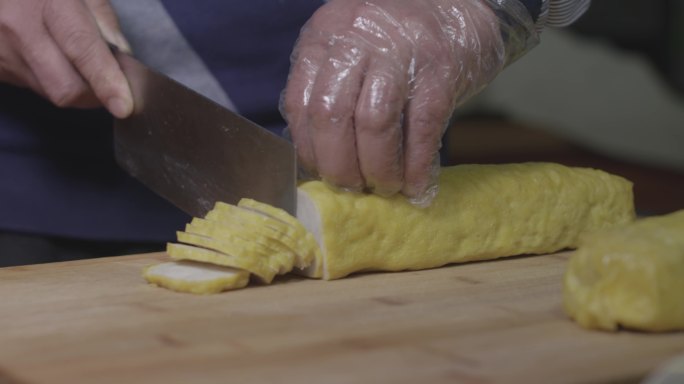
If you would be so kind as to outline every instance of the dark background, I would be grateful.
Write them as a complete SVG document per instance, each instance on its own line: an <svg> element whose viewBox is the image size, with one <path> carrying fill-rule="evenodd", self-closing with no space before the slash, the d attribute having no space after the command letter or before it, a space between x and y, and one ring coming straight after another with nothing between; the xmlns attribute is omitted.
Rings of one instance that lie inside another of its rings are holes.
<svg viewBox="0 0 684 384"><path fill-rule="evenodd" d="M443 164L472 163L498 163L528 161L551 161L571 165L599 168L625 177L634 182L636 205L639 214L644 215L667 213L684 208L684 163L674 167L646 164L623 156L619 159L553 133L537 122L515 120L506 115L490 111L470 112L456 118L453 126L446 135L443 156ZM618 50L642 56L655 69L658 76L681 102L684 109L684 0L594 0L589 11L573 25L563 30L586 40L606 43ZM684 131L684 120L680 126ZM681 122L673 122L674 126Z"/></svg>

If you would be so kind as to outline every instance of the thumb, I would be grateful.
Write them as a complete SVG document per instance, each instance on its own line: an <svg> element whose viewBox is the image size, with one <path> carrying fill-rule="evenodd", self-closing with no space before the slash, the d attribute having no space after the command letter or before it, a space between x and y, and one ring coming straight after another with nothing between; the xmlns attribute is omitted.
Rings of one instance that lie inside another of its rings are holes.
<svg viewBox="0 0 684 384"><path fill-rule="evenodd" d="M129 43L122 33L120 27L116 13L110 4L108 0L84 0L85 4L93 16L100 31L100 32L106 41L115 45L122 51L129 53L132 51Z"/></svg>

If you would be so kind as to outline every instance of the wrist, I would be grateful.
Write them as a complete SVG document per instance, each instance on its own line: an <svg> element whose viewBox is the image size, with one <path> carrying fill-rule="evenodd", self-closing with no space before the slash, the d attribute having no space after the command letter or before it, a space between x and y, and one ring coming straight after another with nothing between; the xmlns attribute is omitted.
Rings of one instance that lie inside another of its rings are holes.
<svg viewBox="0 0 684 384"><path fill-rule="evenodd" d="M530 14L538 32L540 32L546 27L564 27L570 25L580 17L590 6L592 0L518 0L523 4Z"/></svg>
<svg viewBox="0 0 684 384"><path fill-rule="evenodd" d="M515 61L526 53L539 43L539 31L537 24L541 19L544 2L549 0L483 0L495 14L498 19L499 28L504 44L506 52L505 63L506 66Z"/></svg>
<svg viewBox="0 0 684 384"><path fill-rule="evenodd" d="M569 25L576 21L589 7L591 3L591 0L543 0L545 4L543 6L539 22L537 23L539 31L540 30L545 27L564 27Z"/></svg>
<svg viewBox="0 0 684 384"><path fill-rule="evenodd" d="M522 4L527 10L531 17L536 26L541 20L541 16L548 14L548 8L549 0L519 0Z"/></svg>

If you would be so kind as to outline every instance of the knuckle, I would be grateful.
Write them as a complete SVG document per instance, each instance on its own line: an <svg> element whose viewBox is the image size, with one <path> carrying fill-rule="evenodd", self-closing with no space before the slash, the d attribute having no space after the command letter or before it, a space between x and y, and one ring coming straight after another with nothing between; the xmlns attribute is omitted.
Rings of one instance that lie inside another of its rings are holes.
<svg viewBox="0 0 684 384"><path fill-rule="evenodd" d="M359 190L363 188L364 184L355 153L351 153L344 149L345 147L344 143L340 143L335 147L330 146L322 147L318 145L315 150L316 166L322 179L333 185L353 190Z"/></svg>
<svg viewBox="0 0 684 384"><path fill-rule="evenodd" d="M334 104L323 102L316 103L310 108L308 117L313 124L313 129L321 129L321 128L339 124L348 121L349 113L347 110L335 102Z"/></svg>
<svg viewBox="0 0 684 384"><path fill-rule="evenodd" d="M412 124L413 125L411 134L412 140L415 144L420 144L421 146L428 145L433 145L440 142L443 130L447 123L440 120L436 120L429 116L422 115L415 119Z"/></svg>
<svg viewBox="0 0 684 384"><path fill-rule="evenodd" d="M22 33L22 29L17 16L12 13L8 12L4 12L0 11L0 33L5 41L2 43L22 41L26 37L26 33Z"/></svg>
<svg viewBox="0 0 684 384"><path fill-rule="evenodd" d="M112 10L111 6L107 0L85 0L85 3L87 3L88 7L91 11L97 15L97 14L101 14L110 13Z"/></svg>
<svg viewBox="0 0 684 384"><path fill-rule="evenodd" d="M85 87L77 84L71 83L73 84L65 84L57 87L53 87L47 90L48 96L51 102L57 106L62 108L67 107L74 106L77 102L84 94L86 91Z"/></svg>
<svg viewBox="0 0 684 384"><path fill-rule="evenodd" d="M0 32L4 35L13 34L15 29L13 24L13 20L2 13L0 13Z"/></svg>
<svg viewBox="0 0 684 384"><path fill-rule="evenodd" d="M425 135L431 135L435 132L440 132L447 124L451 113L451 109L448 102L444 100L431 100L422 105L417 107L410 118L411 124L416 131L417 132L424 132Z"/></svg>
<svg viewBox="0 0 684 384"><path fill-rule="evenodd" d="M396 179L391 180L387 180L381 181L376 182L373 186L373 192L381 196L388 197L395 195L401 191L403 186L402 184L402 180Z"/></svg>
<svg viewBox="0 0 684 384"><path fill-rule="evenodd" d="M365 108L361 108L356 111L354 120L357 127L367 133L376 136L385 133L390 126L394 123L389 110Z"/></svg>
<svg viewBox="0 0 684 384"><path fill-rule="evenodd" d="M302 108L302 104L291 89L288 88L284 93L281 99L281 112L286 120L290 121Z"/></svg>
<svg viewBox="0 0 684 384"><path fill-rule="evenodd" d="M395 167L391 169L383 168L379 168L370 168L364 169L364 178L366 181L368 188L377 194L385 196L390 196L401 190L403 182L403 175L398 172L402 172Z"/></svg>
<svg viewBox="0 0 684 384"><path fill-rule="evenodd" d="M363 180L359 174L350 170L344 169L319 169L320 177L329 184L344 190L358 192L364 188Z"/></svg>
<svg viewBox="0 0 684 384"><path fill-rule="evenodd" d="M324 4L310 17L304 28L302 32L306 34L315 34L319 32L317 31L325 30L329 27L331 20L337 20L339 16L335 7L331 7L330 4Z"/></svg>
<svg viewBox="0 0 684 384"><path fill-rule="evenodd" d="M300 122L288 122L288 132L299 154L307 154L311 151L309 138L307 135L307 130L305 126Z"/></svg>
<svg viewBox="0 0 684 384"><path fill-rule="evenodd" d="M64 42L64 49L70 56L77 67L80 68L92 61L95 57L97 40L97 36L86 30L78 28L69 32L66 36Z"/></svg>

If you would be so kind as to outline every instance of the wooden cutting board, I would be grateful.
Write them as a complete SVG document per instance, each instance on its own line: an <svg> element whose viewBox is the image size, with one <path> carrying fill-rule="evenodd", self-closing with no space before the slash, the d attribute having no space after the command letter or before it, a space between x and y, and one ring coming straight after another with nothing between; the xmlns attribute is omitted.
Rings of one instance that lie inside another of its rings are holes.
<svg viewBox="0 0 684 384"><path fill-rule="evenodd" d="M0 383L246 383L250 382L377 383L564 383L635 382L669 358L684 352L684 333L650 334L623 332L611 334L581 329L565 317L561 308L561 278L568 255L562 254L473 263L417 272L367 274L330 282L287 277L270 286L253 286L247 289L211 296L179 294L145 284L140 275L142 266L165 259L162 253L24 267L0 269Z"/></svg>

